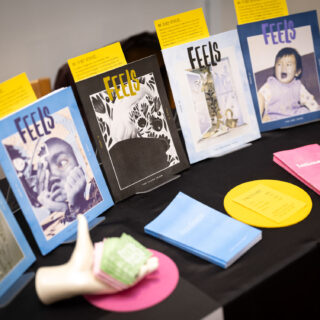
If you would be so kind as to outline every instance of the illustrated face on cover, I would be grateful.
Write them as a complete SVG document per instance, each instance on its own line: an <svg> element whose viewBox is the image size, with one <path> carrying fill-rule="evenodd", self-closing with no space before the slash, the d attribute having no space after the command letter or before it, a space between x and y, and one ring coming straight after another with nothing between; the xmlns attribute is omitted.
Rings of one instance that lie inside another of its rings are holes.
<svg viewBox="0 0 320 320"><path fill-rule="evenodd" d="M106 90L90 95L90 99L107 149L110 157L119 188L124 189L131 186L152 175L180 162L177 152L174 146L173 141L164 112L154 77L153 73L149 73L137 78L139 85L139 90L133 95L120 99L114 94L111 100ZM124 95L120 86L117 87L121 95Z"/></svg>
<svg viewBox="0 0 320 320"><path fill-rule="evenodd" d="M221 135L226 133L232 129L244 124L241 113L240 103L239 102L231 68L229 58L227 57L221 59L216 66L186 70L186 75L190 89L192 93L194 108L198 118L199 127L201 133L200 140Z"/></svg>
<svg viewBox="0 0 320 320"><path fill-rule="evenodd" d="M247 37L247 40L254 78L256 91L259 105L260 116L263 123L275 121L305 114L311 112L320 110L319 106L320 102L320 93L314 46L311 29L310 25L295 27L295 22L289 18L283 18L285 19L277 24L287 26L287 29L272 32L270 24L265 22L260 24L261 34Z"/></svg>
<svg viewBox="0 0 320 320"><path fill-rule="evenodd" d="M24 142L21 138L21 133L17 133L7 138L2 141L7 151L23 187L30 201L35 213L37 219L47 239L49 239L54 236L69 224L75 220L78 214L83 214L103 200L94 178L92 170L89 164L82 146L74 123L68 108L67 107L50 115L51 126L46 135L43 135L37 139L28 138L24 134Z"/></svg>
<svg viewBox="0 0 320 320"><path fill-rule="evenodd" d="M0 283L4 277L24 258L24 255L10 228L4 216L2 211L0 209Z"/></svg>

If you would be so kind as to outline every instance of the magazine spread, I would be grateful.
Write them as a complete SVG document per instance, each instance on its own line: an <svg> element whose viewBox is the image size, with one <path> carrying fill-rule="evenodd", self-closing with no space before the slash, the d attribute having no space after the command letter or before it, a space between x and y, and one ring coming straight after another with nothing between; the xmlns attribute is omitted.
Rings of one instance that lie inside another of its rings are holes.
<svg viewBox="0 0 320 320"><path fill-rule="evenodd" d="M147 191L160 185L171 179L176 174L189 166L188 161L183 150L171 113L156 57L151 56L126 65L75 83L95 141L108 182L115 201L119 201L136 193Z"/></svg>
<svg viewBox="0 0 320 320"><path fill-rule="evenodd" d="M234 150L253 140L258 139L260 135L247 80L243 75L245 71L238 35L236 30L223 33L162 50L163 55L171 86L181 127L185 141L190 162L193 163L211 157L215 157Z"/></svg>
<svg viewBox="0 0 320 320"><path fill-rule="evenodd" d="M29 224L42 253L46 254L71 236L76 232L76 215L85 214L89 222L110 207L113 203L82 120L72 91L70 87L52 93L1 120L0 145L1 163L19 204Z"/></svg>
<svg viewBox="0 0 320 320"><path fill-rule="evenodd" d="M316 11L310 11L237 26L239 35L251 91L259 125L261 131L267 131L279 128L292 126L320 119L320 89L319 85L320 57L320 46L319 29Z"/></svg>

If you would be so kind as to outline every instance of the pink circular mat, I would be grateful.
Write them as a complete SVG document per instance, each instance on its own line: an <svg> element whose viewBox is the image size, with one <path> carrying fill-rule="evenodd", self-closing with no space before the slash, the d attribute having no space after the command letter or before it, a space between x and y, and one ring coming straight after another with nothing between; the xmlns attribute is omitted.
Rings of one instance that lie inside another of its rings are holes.
<svg viewBox="0 0 320 320"><path fill-rule="evenodd" d="M88 302L97 307L106 310L120 312L128 312L142 310L161 302L171 294L177 285L179 278L179 272L175 263L167 256L157 251L150 249L150 250L159 260L159 266L157 270L145 278L135 286L120 293L109 295L85 295L84 297Z"/></svg>

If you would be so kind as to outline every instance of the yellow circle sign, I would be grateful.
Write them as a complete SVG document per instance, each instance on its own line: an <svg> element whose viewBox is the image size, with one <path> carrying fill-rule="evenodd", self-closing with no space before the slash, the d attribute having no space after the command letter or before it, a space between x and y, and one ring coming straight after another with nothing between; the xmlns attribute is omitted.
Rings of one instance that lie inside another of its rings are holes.
<svg viewBox="0 0 320 320"><path fill-rule="evenodd" d="M232 217L247 224L258 227L273 228L289 226L300 222L308 216L312 208L312 201L309 195L302 189L290 183L276 180L255 180L238 185L230 190L226 195L224 199L224 206L227 213Z"/></svg>

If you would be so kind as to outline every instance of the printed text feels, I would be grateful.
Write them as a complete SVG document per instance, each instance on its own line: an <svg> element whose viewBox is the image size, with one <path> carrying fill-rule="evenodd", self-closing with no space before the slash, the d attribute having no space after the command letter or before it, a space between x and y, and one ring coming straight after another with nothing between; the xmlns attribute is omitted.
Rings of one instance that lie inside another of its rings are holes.
<svg viewBox="0 0 320 320"><path fill-rule="evenodd" d="M296 36L296 32L294 28L294 22L291 20L287 20L285 19L282 23L282 21L275 23L264 23L261 25L262 29L262 33L264 38L265 44L269 44L270 39L272 44L287 43L291 43L291 40L294 40Z"/></svg>
<svg viewBox="0 0 320 320"><path fill-rule="evenodd" d="M112 93L115 92L117 96L118 99L121 99L125 97L132 96L136 95L136 91L139 91L140 87L140 83L136 77L136 72L133 70L125 70L125 73L123 73L113 76L112 77L108 76L104 78L103 79L106 89L106 90L111 101L113 100L113 96ZM118 80L120 83L120 88L118 88L117 84ZM110 83L110 81L112 85L110 88ZM122 91L123 95L120 95Z"/></svg>
<svg viewBox="0 0 320 320"><path fill-rule="evenodd" d="M14 122L17 129L24 144L27 142L26 137L29 137L33 141L42 136L50 134L52 132L48 129L54 129L54 120L49 111L47 106L41 108L39 107L34 111L27 115L14 119Z"/></svg>
<svg viewBox="0 0 320 320"><path fill-rule="evenodd" d="M187 48L189 60L191 65L192 69L208 67L212 65L213 66L217 65L217 64L221 59L221 54L219 50L218 51L218 46L216 42L211 43L209 40L208 44L202 45L203 46L189 47Z"/></svg>

